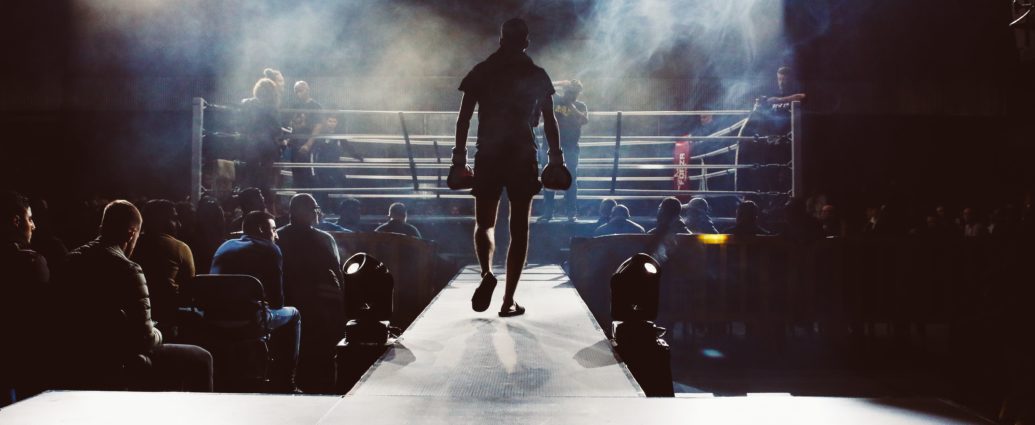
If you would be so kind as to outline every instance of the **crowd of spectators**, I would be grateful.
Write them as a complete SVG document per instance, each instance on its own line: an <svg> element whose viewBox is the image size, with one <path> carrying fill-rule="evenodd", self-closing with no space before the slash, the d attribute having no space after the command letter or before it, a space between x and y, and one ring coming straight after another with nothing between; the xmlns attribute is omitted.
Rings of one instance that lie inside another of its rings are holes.
<svg viewBox="0 0 1035 425"><path fill-rule="evenodd" d="M591 236L644 233L642 224L654 226L648 233L655 233L663 229L668 233L685 234L729 234L737 237L774 236L801 243L832 237L892 237L998 239L1035 235L1035 209L1030 194L1020 203L1007 202L995 207L966 205L954 210L942 204L924 209L906 208L890 203L880 203L865 207L854 216L843 215L841 208L819 195L808 199L791 198L778 207L764 210L753 200L740 200L731 224L715 217L707 200L696 196L683 205L677 198L670 197L662 200L658 207L656 220L642 220L638 224L635 217L643 216L630 213L630 206L621 204L613 199L604 199L600 204L600 213Z"/></svg>
<svg viewBox="0 0 1035 425"><path fill-rule="evenodd" d="M159 199L109 200L95 199L71 207L61 221L55 219L45 199L30 199L11 191L2 193L3 245L0 261L6 275L0 293L17 320L5 321L0 333L5 348L0 351L0 387L16 389L19 398L50 388L116 389L133 385L141 389L213 391L214 356L183 330L196 325L184 312L197 307L186 289L197 274L242 274L256 277L262 285L266 320L272 332L273 365L268 392L331 392L334 376L334 348L344 331L344 302L340 264L345 260L329 231L349 233L372 231L361 223L361 204L356 198L346 198L332 208L338 219L328 219L312 196L300 193L291 198L285 217L272 216L261 191L249 187L228 201L205 196L195 204ZM375 230L421 238L420 230L406 222L406 205L397 202L389 208L388 219ZM67 320L83 321L88 331L68 328ZM72 356L55 355L69 346L82 347Z"/></svg>

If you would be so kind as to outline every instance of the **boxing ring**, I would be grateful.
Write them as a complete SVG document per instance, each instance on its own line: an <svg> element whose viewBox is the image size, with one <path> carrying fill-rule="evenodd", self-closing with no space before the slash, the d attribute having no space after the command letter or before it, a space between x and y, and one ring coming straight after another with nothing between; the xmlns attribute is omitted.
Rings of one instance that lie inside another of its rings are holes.
<svg viewBox="0 0 1035 425"><path fill-rule="evenodd" d="M584 128L580 143L581 157L576 180L581 199L654 200L673 195L685 200L691 196L714 197L730 196L749 197L795 196L804 193L801 164L802 152L802 109L799 101L791 104L789 133L773 135L748 134L745 130L755 114L750 110L684 111L590 111L590 125ZM340 140L365 153L362 160L343 156L339 162L276 162L272 165L280 171L280 184L270 188L274 194L287 195L303 192L339 197L409 199L470 199L469 192L448 190L445 183L450 163L450 150L453 145L456 111L321 110L281 109L282 114L336 115L340 123L335 133L317 135L317 139ZM205 149L217 139L243 139L234 129L209 124L217 114L235 114L238 107L210 104L201 98L194 98L191 151L191 193L195 200L206 194L219 195L228 189L203 185L214 161L228 161L214 156ZM663 120L696 118L705 115L727 120L722 129L701 135L668 135L661 129ZM292 169L335 169L344 174L346 183L338 187L298 187L288 182ZM744 162L741 154L746 144L763 144L788 147L790 161L774 163ZM776 189L762 190L744 185L742 175L764 169L787 170L790 184ZM312 134L283 134L284 139L310 139ZM477 128L477 114L471 127Z"/></svg>

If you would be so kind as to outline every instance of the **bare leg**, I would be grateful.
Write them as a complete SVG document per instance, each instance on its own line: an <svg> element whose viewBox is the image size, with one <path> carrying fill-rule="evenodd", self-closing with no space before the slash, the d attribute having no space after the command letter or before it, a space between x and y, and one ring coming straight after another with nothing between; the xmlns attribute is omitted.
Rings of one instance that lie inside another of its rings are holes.
<svg viewBox="0 0 1035 425"><path fill-rule="evenodd" d="M495 196L486 196L476 197L476 203L475 207L476 217L476 223L474 235L474 243L476 253L483 277L486 273L491 273L491 264L495 246L494 235L494 230L499 203L499 195Z"/></svg>
<svg viewBox="0 0 1035 425"><path fill-rule="evenodd" d="M511 198L510 220L510 244L507 255L506 272L506 284L503 304L501 310L507 309L514 304L514 295L526 260L529 236L529 221L531 209L532 197L518 199Z"/></svg>

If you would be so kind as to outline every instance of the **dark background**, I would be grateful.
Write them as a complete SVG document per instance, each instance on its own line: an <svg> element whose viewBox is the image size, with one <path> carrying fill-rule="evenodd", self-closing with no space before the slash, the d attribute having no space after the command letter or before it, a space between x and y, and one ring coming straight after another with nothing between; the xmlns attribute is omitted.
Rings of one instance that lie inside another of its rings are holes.
<svg viewBox="0 0 1035 425"><path fill-rule="evenodd" d="M1012 16L1009 1L934 0L865 2L842 0L787 0L782 4L787 50L778 54L779 62L793 65L810 93L806 126L806 181L811 193L823 192L839 203L855 206L902 197L922 206L935 203L998 202L1015 199L1032 187L1033 117L1032 63L1022 61L1014 31L1006 27ZM100 19L88 14L119 9L117 1L97 1L108 6L91 9L80 2L55 0L6 2L2 25L4 65L0 69L6 88L0 107L3 147L0 179L3 185L30 194L64 198L94 195L186 197L189 181L190 97L243 99L250 85L226 89L227 74L239 73L236 50L259 15L286 13L300 3L333 16L335 9L317 2L190 2L191 14L122 17L137 30L84 30L83 22ZM378 70L373 49L412 29L392 27L391 22L417 13L449 20L450 26L419 29L433 32L441 42L419 49L472 59L441 61L432 67L403 71L400 78L460 78L471 65L490 51L498 23L513 15L525 16L535 37L529 53L534 57L554 43L577 41L583 36L573 29L597 3L588 1L525 1L485 2L452 0L431 3L402 1L376 7L361 1L349 11L380 7L383 20L366 22L331 16L324 45L299 47L277 42L253 59L277 64L291 76L360 76ZM676 36L668 55L655 55L641 65L605 77L668 80L682 78L723 78L713 69L686 71L699 61L712 60L680 46L693 41ZM419 106L447 109L456 108L457 94L424 98ZM462 47L442 45L455 31L457 38L482 40ZM340 45L351 53L327 60L313 60ZM595 110L615 109L597 104Z"/></svg>

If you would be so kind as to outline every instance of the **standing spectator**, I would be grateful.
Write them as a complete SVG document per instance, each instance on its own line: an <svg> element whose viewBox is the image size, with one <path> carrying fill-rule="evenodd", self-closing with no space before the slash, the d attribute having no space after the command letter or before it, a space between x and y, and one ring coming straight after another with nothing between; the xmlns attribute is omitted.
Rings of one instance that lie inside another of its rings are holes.
<svg viewBox="0 0 1035 425"><path fill-rule="evenodd" d="M578 210L577 196L578 192L578 168L580 152L579 143L582 129L589 121L588 108L586 104L577 99L583 89L582 83L578 80L556 82L554 86L560 86L563 91L561 95L554 95L554 112L558 123L561 149L565 152L566 165L572 176L572 183L568 190L564 191L564 206L569 221L575 221ZM548 221L553 218L555 192L548 189L544 194L544 213L539 220ZM548 151L549 145L544 141L540 153Z"/></svg>
<svg viewBox="0 0 1035 425"><path fill-rule="evenodd" d="M229 240L222 244L214 255L211 270L212 274L240 274L252 276L258 279L262 284L270 327L273 331L273 341L275 348L275 359L273 384L277 391L289 393L298 392L295 380L298 363L301 337L301 313L294 307L285 305L285 297L281 251L275 243L277 239L273 218L268 212L253 211L246 216L243 223L244 234L241 238Z"/></svg>
<svg viewBox="0 0 1035 425"><path fill-rule="evenodd" d="M685 207L687 214L686 226L695 234L719 234L710 216L711 210L709 203L705 199L696 197L691 199Z"/></svg>
<svg viewBox="0 0 1035 425"><path fill-rule="evenodd" d="M404 203L397 202L390 205L388 215L389 221L381 225L374 230L377 232L396 233L411 236L417 238L422 238L421 234L417 228L407 222L407 209Z"/></svg>
<svg viewBox="0 0 1035 425"><path fill-rule="evenodd" d="M283 254L283 264L284 290L287 303L296 306L304 316L299 364L299 384L309 392L323 392L332 390L335 346L343 334L345 323L341 268L341 259L335 239L329 234L313 227L318 219L318 204L310 194L297 194L292 197L289 205L290 223L278 230L279 238L278 244Z"/></svg>
<svg viewBox="0 0 1035 425"><path fill-rule="evenodd" d="M166 389L196 391L212 391L212 357L208 351L193 345L163 344L162 333L155 327L151 317L151 304L145 277L140 266L129 260L136 245L142 222L141 216L136 207L124 200L117 200L108 204L103 211L99 237L72 251L63 270L59 289L68 301L67 312L83 311L90 313L82 316L91 332L72 332L67 334L67 346L91 348L79 351L69 362L78 384L94 387L110 378L111 371L127 361L135 362L142 357L148 358L156 385Z"/></svg>
<svg viewBox="0 0 1035 425"><path fill-rule="evenodd" d="M276 174L272 164L279 159L283 145L281 139L283 131L280 122L279 111L281 96L279 86L272 80L264 78L257 81L253 89L253 97L242 100L239 127L239 131L244 139L243 157L246 163L244 177L247 185L254 186L268 194Z"/></svg>
<svg viewBox="0 0 1035 425"><path fill-rule="evenodd" d="M178 335L177 308L186 303L180 301L180 288L196 275L193 257L190 247L176 237L181 224L175 205L171 201L159 199L147 202L143 209L143 232L133 253L132 259L143 268L152 305L152 315L167 338L173 339Z"/></svg>
<svg viewBox="0 0 1035 425"><path fill-rule="evenodd" d="M630 215L628 207L621 205L617 205L612 212L611 220L606 224L597 228L594 232L593 237L620 234L641 234L645 233L644 228L638 224L629 219Z"/></svg>

